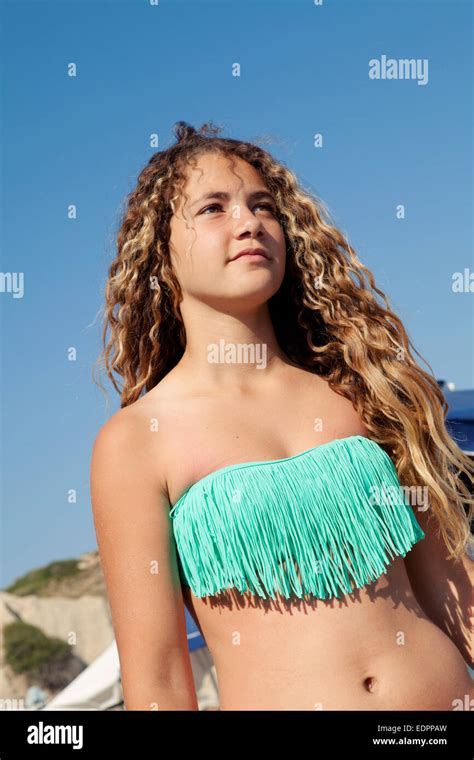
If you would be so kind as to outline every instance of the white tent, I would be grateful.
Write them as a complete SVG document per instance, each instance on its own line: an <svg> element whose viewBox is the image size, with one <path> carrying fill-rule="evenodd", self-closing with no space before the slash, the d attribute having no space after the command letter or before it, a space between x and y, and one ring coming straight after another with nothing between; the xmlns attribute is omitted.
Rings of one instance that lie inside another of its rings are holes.
<svg viewBox="0 0 474 760"><path fill-rule="evenodd" d="M115 639L105 651L74 679L66 688L53 698L41 709L48 710L106 710L124 701L120 681L120 665Z"/></svg>
<svg viewBox="0 0 474 760"><path fill-rule="evenodd" d="M102 654L84 670L62 691L40 709L47 710L107 710L117 706L123 706L123 694L120 681L120 663L115 639ZM190 655L198 702L200 710L214 709L219 707L219 700L215 668L208 647L204 646L190 651ZM196 635L193 633L188 633L188 639Z"/></svg>

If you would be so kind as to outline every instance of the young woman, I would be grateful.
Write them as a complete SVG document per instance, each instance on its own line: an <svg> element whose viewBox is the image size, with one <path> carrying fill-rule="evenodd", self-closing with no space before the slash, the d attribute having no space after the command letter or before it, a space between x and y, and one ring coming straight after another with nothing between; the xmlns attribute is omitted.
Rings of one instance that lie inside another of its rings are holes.
<svg viewBox="0 0 474 760"><path fill-rule="evenodd" d="M176 144L153 155L130 196L118 236L118 254L109 271L103 339L106 370L121 398L121 408L99 430L92 453L91 486L94 520L120 658L126 710L198 710L187 646L183 603L187 605L208 644L216 666L221 710L467 710L474 693L467 666L474 664L469 614L473 564L466 555L473 501L461 477L472 479L472 466L445 428L446 403L434 377L415 362L406 330L345 238L331 223L322 203L299 185L293 173L256 145L221 137L211 124L197 130L180 121L175 129ZM120 388L113 373L124 378Z"/></svg>

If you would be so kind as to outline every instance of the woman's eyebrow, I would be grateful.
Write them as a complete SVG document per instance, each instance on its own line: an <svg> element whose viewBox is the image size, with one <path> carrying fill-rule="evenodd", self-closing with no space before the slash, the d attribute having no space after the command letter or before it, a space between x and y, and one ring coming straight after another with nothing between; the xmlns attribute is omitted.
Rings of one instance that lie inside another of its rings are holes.
<svg viewBox="0 0 474 760"><path fill-rule="evenodd" d="M210 191L191 203L190 208L194 207L197 204L209 199L216 198L223 200L229 200L230 194L226 192L222 191ZM273 196L268 191L262 190L254 191L249 194L249 200L260 199L267 198L274 202Z"/></svg>

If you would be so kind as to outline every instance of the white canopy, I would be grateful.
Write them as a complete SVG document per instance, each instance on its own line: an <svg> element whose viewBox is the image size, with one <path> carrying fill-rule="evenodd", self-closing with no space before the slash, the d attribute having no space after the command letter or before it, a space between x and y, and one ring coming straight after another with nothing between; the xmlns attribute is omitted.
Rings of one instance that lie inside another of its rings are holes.
<svg viewBox="0 0 474 760"><path fill-rule="evenodd" d="M104 652L84 670L62 691L54 697L39 710L107 710L119 705L123 709L123 693L120 680L120 663L115 639ZM219 708L219 697L216 672L212 657L207 646L200 646L189 652L200 710L215 709ZM187 635L195 643L196 634L192 632Z"/></svg>
<svg viewBox="0 0 474 760"><path fill-rule="evenodd" d="M61 692L41 709L46 710L105 710L124 701L120 682L120 665L115 639L105 651L84 670Z"/></svg>

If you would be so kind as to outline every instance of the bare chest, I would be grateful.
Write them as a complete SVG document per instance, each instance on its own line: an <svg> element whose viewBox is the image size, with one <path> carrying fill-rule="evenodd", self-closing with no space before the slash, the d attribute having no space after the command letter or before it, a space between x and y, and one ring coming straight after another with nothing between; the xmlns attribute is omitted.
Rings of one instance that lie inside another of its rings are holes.
<svg viewBox="0 0 474 760"><path fill-rule="evenodd" d="M195 399L167 409L161 430L161 437L157 444L157 452L166 480L165 487L171 505L175 504L187 488L207 475L227 466L247 462L261 462L290 457L335 439L353 435L367 435L367 430L349 400L332 391L325 385L296 394L289 388L285 394L260 398L238 398L232 403L227 399Z"/></svg>

